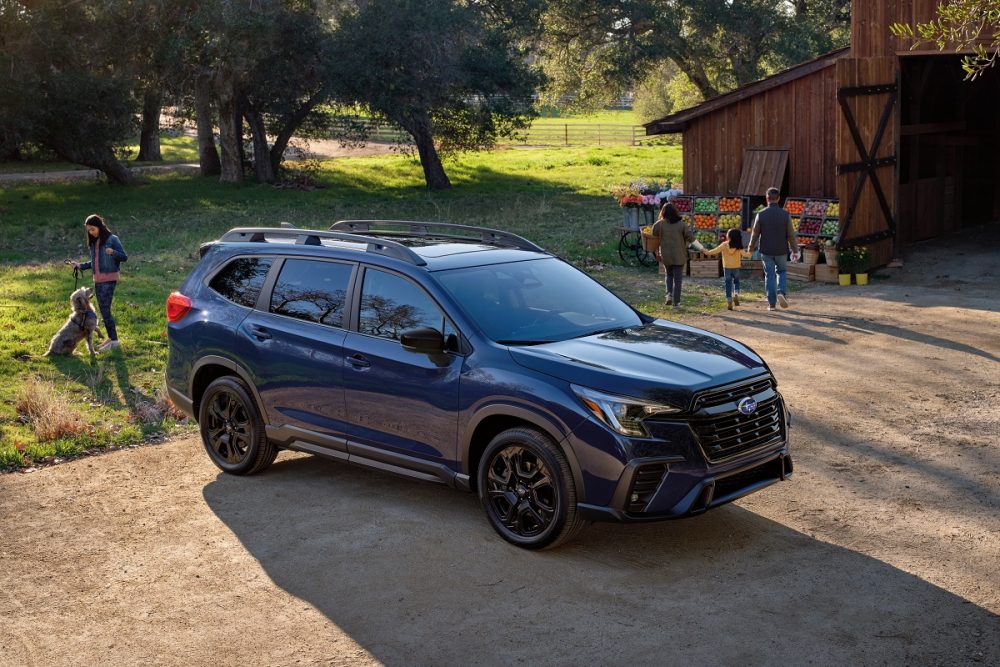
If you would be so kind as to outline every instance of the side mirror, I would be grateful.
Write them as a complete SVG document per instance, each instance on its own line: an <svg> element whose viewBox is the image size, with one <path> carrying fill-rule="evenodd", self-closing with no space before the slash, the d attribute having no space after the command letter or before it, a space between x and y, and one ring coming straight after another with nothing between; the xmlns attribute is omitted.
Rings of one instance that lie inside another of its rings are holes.
<svg viewBox="0 0 1000 667"><path fill-rule="evenodd" d="M438 330L427 327L420 327L403 332L400 337L400 342L404 348L410 351L426 353L439 353L444 351L444 346L445 342L442 333Z"/></svg>

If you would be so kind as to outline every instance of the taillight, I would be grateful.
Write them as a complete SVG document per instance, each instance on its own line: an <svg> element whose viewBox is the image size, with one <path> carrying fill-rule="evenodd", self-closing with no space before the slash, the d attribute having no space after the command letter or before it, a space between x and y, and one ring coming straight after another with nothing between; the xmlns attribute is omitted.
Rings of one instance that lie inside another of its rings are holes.
<svg viewBox="0 0 1000 667"><path fill-rule="evenodd" d="M191 310L193 305L191 299L179 292L175 291L168 296L166 303L166 313L168 322L174 323L179 321Z"/></svg>

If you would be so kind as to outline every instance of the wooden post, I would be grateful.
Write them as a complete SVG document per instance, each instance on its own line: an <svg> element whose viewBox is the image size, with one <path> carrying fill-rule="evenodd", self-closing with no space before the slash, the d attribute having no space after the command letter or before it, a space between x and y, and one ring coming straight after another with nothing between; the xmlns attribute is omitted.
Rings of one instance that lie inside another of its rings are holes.
<svg viewBox="0 0 1000 667"><path fill-rule="evenodd" d="M564 137L565 145L569 147L568 134L568 124L564 124Z"/></svg>

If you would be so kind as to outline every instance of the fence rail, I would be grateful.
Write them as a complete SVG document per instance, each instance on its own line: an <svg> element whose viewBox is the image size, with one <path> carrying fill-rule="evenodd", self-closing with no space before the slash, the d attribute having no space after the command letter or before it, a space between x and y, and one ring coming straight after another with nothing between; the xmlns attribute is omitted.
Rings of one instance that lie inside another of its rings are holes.
<svg viewBox="0 0 1000 667"><path fill-rule="evenodd" d="M635 146L650 143L650 138L646 136L644 127L640 125L616 124L589 124L556 123L546 122L532 125L529 129L513 139L505 139L498 143L505 145L550 146L603 146L626 145ZM396 125L365 118L345 118L334 121L332 131L335 136L367 136L366 141L410 144L412 140L408 134Z"/></svg>

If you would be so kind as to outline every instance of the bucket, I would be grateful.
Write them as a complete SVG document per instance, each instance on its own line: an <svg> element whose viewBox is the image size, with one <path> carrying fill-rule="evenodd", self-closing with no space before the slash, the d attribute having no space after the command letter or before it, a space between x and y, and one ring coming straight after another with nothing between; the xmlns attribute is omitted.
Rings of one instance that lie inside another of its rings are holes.
<svg viewBox="0 0 1000 667"><path fill-rule="evenodd" d="M623 223L623 228L630 230L637 231L640 229L639 222L639 209L634 207L623 207L623 214L624 218Z"/></svg>
<svg viewBox="0 0 1000 667"><path fill-rule="evenodd" d="M839 274L839 284L842 286L847 286L851 285L851 274Z"/></svg>
<svg viewBox="0 0 1000 667"><path fill-rule="evenodd" d="M868 273L855 273L856 285L868 285Z"/></svg>

